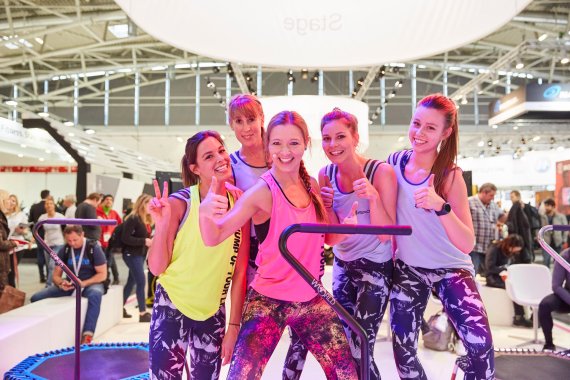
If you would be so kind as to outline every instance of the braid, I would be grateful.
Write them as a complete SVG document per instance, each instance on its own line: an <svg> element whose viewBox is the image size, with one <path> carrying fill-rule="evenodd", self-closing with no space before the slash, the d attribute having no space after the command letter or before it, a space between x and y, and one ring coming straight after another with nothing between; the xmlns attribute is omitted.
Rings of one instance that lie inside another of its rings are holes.
<svg viewBox="0 0 570 380"><path fill-rule="evenodd" d="M319 196L313 191L311 183L311 178L308 173L305 167L303 159L301 160L299 170L299 175L311 199L311 201L315 207L318 221L327 222L327 215L321 200Z"/></svg>

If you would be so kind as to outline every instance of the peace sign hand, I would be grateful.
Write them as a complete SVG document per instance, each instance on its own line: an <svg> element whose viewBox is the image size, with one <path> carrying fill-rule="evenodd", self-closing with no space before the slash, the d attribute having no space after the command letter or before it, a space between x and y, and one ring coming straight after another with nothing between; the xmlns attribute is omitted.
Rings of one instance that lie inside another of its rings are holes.
<svg viewBox="0 0 570 380"><path fill-rule="evenodd" d="M320 188L321 193L321 197L325 208L333 208L334 190L328 176L329 175L325 175L325 181L324 186Z"/></svg>
<svg viewBox="0 0 570 380"><path fill-rule="evenodd" d="M155 197L150 200L148 207L148 211L151 215L156 225L157 224L164 225L169 223L171 215L171 207L168 201L168 182L164 180L162 195L158 184L158 180L154 179L153 184L155 192Z"/></svg>
<svg viewBox="0 0 570 380"><path fill-rule="evenodd" d="M348 215L343 219L342 224L346 224L355 225L357 224L357 217L356 213L358 205L358 203L356 200L353 204L351 209Z"/></svg>
<svg viewBox="0 0 570 380"><path fill-rule="evenodd" d="M200 214L207 217L212 219L219 218L227 212L228 208L228 200L226 196L219 195L215 192L218 186L218 179L213 175L210 187L206 196L202 201L200 205Z"/></svg>
<svg viewBox="0 0 570 380"><path fill-rule="evenodd" d="M422 208L429 211L434 210L440 211L445 201L436 193L434 185L434 174L431 174L428 180L428 186L424 188L417 190L414 194L414 199L416 208Z"/></svg>

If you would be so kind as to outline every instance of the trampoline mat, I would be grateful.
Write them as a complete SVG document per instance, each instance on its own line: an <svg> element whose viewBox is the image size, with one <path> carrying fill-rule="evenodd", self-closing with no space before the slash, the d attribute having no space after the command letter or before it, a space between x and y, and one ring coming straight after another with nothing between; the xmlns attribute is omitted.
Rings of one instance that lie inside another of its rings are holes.
<svg viewBox="0 0 570 380"><path fill-rule="evenodd" d="M534 380L539 379L544 380L553 379L560 380L569 378L570 370L570 360L563 358L545 355L517 355L501 354L496 356L495 360L496 372L496 376L497 380L509 380L513 379L522 380Z"/></svg>
<svg viewBox="0 0 570 380"><path fill-rule="evenodd" d="M81 345L80 368L80 376L82 380L148 379L148 365L149 359L147 343L104 343L103 344ZM21 379L74 379L75 356L73 347L63 349L30 356L5 374L4 380Z"/></svg>

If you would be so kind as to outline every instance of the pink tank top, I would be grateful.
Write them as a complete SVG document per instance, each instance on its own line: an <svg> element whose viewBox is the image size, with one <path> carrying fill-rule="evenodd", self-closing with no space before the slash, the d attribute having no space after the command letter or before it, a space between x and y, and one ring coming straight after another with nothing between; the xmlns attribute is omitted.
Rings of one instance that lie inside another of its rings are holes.
<svg viewBox="0 0 570 380"><path fill-rule="evenodd" d="M255 290L265 296L280 300L298 302L308 301L315 297L316 293L312 288L285 260L279 251L278 244L280 235L287 226L297 223L316 223L317 219L314 204L310 204L304 208L295 207L287 198L269 171L260 177L266 182L272 193L272 209L270 223L266 239L260 244L256 262L258 269L256 275L251 285ZM320 280L324 271L324 234L295 233L289 238L287 246L292 255L316 278Z"/></svg>

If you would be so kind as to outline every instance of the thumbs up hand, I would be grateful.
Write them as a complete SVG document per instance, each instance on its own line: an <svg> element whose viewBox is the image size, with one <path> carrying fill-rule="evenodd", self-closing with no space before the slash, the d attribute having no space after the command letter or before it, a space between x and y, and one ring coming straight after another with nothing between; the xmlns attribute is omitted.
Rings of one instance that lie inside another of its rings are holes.
<svg viewBox="0 0 570 380"><path fill-rule="evenodd" d="M353 204L351 209L348 215L343 219L342 224L349 224L353 225L357 224L357 217L356 213L358 205L358 203L356 200Z"/></svg>
<svg viewBox="0 0 570 380"><path fill-rule="evenodd" d="M435 210L439 211L445 202L445 200L438 195L435 190L434 183L434 174L430 174L430 176L428 179L427 187L422 188L418 190L414 193L414 199L416 208L422 208L426 210Z"/></svg>
<svg viewBox="0 0 570 380"><path fill-rule="evenodd" d="M227 212L228 208L228 201L227 197L217 194L218 183L218 179L214 176L213 176L208 192L206 196L200 204L200 214L207 217L212 218L217 218L223 215Z"/></svg>
<svg viewBox="0 0 570 380"><path fill-rule="evenodd" d="M363 174L362 178L357 179L353 183L353 189L355 193L359 198L366 199L370 200L379 199L379 195L378 192L370 182Z"/></svg>
<svg viewBox="0 0 570 380"><path fill-rule="evenodd" d="M330 181L330 179L326 174L324 178L325 180L324 186L322 186L320 190L321 192L321 197L323 201L323 204L325 208L332 208L333 204L334 194L334 190Z"/></svg>

